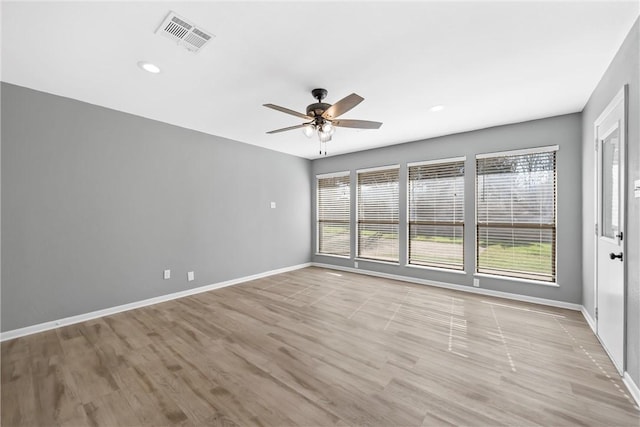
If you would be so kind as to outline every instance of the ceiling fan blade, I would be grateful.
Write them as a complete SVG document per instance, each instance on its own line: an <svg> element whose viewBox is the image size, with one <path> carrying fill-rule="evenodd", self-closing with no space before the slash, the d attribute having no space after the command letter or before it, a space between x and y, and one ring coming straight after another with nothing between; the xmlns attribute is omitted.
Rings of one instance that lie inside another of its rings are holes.
<svg viewBox="0 0 640 427"><path fill-rule="evenodd" d="M290 126L292 127L283 128L266 132L268 134L280 133L281 132L292 130L304 127L307 124L299 124L301 125Z"/></svg>
<svg viewBox="0 0 640 427"><path fill-rule="evenodd" d="M369 121L361 120L335 120L331 122L334 126L341 127L350 128L373 129L377 129L381 127L382 123L380 122Z"/></svg>
<svg viewBox="0 0 640 427"><path fill-rule="evenodd" d="M322 115L323 118L331 120L338 117L343 114L350 110L356 106L365 99L354 93L351 94L340 100L327 109Z"/></svg>
<svg viewBox="0 0 640 427"><path fill-rule="evenodd" d="M301 118L309 120L312 120L312 118L306 115L287 108L272 104L263 104L263 106L295 116Z"/></svg>

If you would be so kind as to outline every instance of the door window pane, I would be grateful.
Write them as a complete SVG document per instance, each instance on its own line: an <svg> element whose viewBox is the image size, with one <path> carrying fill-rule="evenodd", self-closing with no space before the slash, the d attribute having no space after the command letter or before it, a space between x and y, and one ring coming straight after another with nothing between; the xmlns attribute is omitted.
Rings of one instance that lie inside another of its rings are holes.
<svg viewBox="0 0 640 427"><path fill-rule="evenodd" d="M602 236L611 238L613 239L619 230L619 129L617 129L602 141L602 214Z"/></svg>

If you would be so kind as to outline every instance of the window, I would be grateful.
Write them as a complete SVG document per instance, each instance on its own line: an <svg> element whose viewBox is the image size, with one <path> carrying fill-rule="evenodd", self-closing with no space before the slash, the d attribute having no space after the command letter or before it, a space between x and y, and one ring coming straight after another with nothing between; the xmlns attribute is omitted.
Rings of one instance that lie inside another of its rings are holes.
<svg viewBox="0 0 640 427"><path fill-rule="evenodd" d="M336 174L317 176L317 237L318 253L349 257L350 253L350 179L349 171Z"/></svg>
<svg viewBox="0 0 640 427"><path fill-rule="evenodd" d="M477 240L476 246L477 272L551 282L556 282L556 152L559 147L546 147L541 149L524 150L498 154L480 155L476 157L477 165Z"/></svg>
<svg viewBox="0 0 640 427"><path fill-rule="evenodd" d="M357 204L357 241L358 257L362 258L398 262L399 194L399 166L358 171Z"/></svg>
<svg viewBox="0 0 640 427"><path fill-rule="evenodd" d="M464 266L463 254L464 250L464 158L440 161L417 163L408 165L409 184L408 188L409 218L409 264L463 270Z"/></svg>

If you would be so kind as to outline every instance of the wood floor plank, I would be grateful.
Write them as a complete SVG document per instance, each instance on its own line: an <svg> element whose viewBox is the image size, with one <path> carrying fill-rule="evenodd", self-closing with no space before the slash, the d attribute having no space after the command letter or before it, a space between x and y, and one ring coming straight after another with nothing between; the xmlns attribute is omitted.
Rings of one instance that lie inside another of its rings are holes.
<svg viewBox="0 0 640 427"><path fill-rule="evenodd" d="M115 369L114 378L117 378L122 396L127 402L134 412L139 421L139 425L150 426L160 426L174 424L167 418L165 408L162 404L162 398L157 395L154 389L147 386L142 380L134 368L121 366ZM119 422L120 426L125 423Z"/></svg>
<svg viewBox="0 0 640 427"><path fill-rule="evenodd" d="M0 412L1 416L1 425L6 426L32 426L37 425L38 412L36 406L36 398L34 393L32 377L29 375L24 375L8 383L2 382L1 395L2 403Z"/></svg>
<svg viewBox="0 0 640 427"><path fill-rule="evenodd" d="M533 426L539 425L640 426L640 414L607 356L579 312L311 267L179 299L4 342L1 346L2 426L113 425L314 426L387 426L404 425Z"/></svg>
<svg viewBox="0 0 640 427"><path fill-rule="evenodd" d="M113 377L112 372L107 364L101 352L94 348L94 352L83 352L76 355L67 356L62 363L67 363L67 367L71 373L80 398L83 404L88 403L101 396L106 395L118 390L119 388Z"/></svg>
<svg viewBox="0 0 640 427"><path fill-rule="evenodd" d="M90 402L83 405L87 419L87 424L91 426L111 425L112 426L121 425L134 426L140 424L140 420L136 415L134 411L129 404L128 399L123 395L121 391L115 391L115 392L102 396Z"/></svg>

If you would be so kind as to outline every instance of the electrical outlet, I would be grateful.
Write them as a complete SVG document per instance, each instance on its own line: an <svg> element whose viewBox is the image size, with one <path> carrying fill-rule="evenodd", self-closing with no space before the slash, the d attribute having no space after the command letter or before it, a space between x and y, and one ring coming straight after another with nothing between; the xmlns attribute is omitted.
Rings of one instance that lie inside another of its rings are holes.
<svg viewBox="0 0 640 427"><path fill-rule="evenodd" d="M171 275L171 271L168 269L166 270L164 270L163 277L166 281L166 279L170 279Z"/></svg>
<svg viewBox="0 0 640 427"><path fill-rule="evenodd" d="M270 207L271 209L275 209L276 207L276 202L270 202Z"/></svg>
<svg viewBox="0 0 640 427"><path fill-rule="evenodd" d="M357 268L358 268L358 262L356 261L354 261L354 267Z"/></svg>
<svg viewBox="0 0 640 427"><path fill-rule="evenodd" d="M473 281L473 286L476 287L480 287L479 280L478 278L474 278Z"/></svg>
<svg viewBox="0 0 640 427"><path fill-rule="evenodd" d="M191 271L187 273L187 277L188 281L193 281L195 279L194 274L194 273L195 272Z"/></svg>

